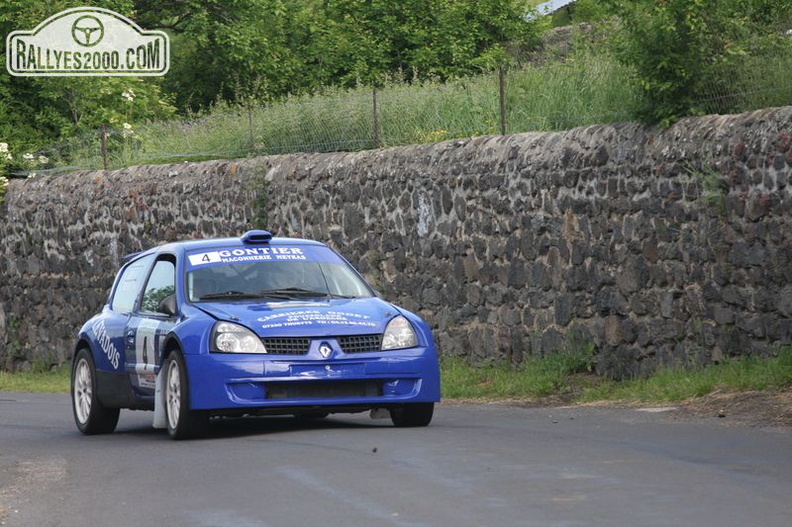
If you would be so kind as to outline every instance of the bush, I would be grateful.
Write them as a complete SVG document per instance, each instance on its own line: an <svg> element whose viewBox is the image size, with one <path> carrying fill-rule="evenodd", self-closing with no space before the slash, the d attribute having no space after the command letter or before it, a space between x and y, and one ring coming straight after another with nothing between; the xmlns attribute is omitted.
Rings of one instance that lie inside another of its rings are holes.
<svg viewBox="0 0 792 527"><path fill-rule="evenodd" d="M684 116L705 114L707 108L702 103L714 90L733 92L733 73L745 70L753 57L792 51L792 43L780 30L779 23L790 20L788 0L606 0L606 4L621 18L621 27L616 36L617 52L621 60L635 69L635 81L639 89L646 95L644 107L637 114L645 122L668 124ZM721 112L739 110L739 100L721 100Z"/></svg>

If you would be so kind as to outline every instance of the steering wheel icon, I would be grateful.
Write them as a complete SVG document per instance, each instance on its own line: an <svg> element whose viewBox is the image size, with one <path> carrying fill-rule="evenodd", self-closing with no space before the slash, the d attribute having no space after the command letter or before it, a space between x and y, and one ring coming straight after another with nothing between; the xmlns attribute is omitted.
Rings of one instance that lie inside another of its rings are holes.
<svg viewBox="0 0 792 527"><path fill-rule="evenodd" d="M83 46L88 47L94 46L100 42L104 35L104 26L98 18L90 15L86 15L77 19L72 25L71 31L74 41Z"/></svg>

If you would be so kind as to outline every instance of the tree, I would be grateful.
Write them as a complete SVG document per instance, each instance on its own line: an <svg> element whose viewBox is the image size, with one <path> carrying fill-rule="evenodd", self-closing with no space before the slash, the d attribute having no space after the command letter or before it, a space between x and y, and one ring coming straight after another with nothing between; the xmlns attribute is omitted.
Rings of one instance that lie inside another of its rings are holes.
<svg viewBox="0 0 792 527"><path fill-rule="evenodd" d="M405 0L398 2L383 0L178 0L164 3L153 0L135 0L139 23L148 28L163 28L173 32L173 59L170 73L165 82L166 89L175 95L178 107L196 109L206 107L218 99L277 98L290 94L312 92L326 85L352 86L358 83L379 83L387 75L417 76L421 78L449 78L491 68L505 59L507 45L514 43L532 45L538 43L538 22L525 21L525 3L518 0Z"/></svg>
<svg viewBox="0 0 792 527"><path fill-rule="evenodd" d="M315 42L309 62L327 72L329 82L348 86L360 82L369 83L381 81L384 76L402 74L408 77L447 79L494 68L506 59L508 45L534 46L539 43L539 21L527 21L525 3L513 0L495 0L484 2L473 0L405 0L398 2L383 0L326 0L319 18L326 22L315 25Z"/></svg>
<svg viewBox="0 0 792 527"><path fill-rule="evenodd" d="M606 4L621 18L621 31L618 35L618 49L621 60L636 69L635 81L645 95L646 104L640 117L649 122L670 123L682 116L703 114L702 99L715 86L728 86L731 81L730 77L746 57L780 45L780 32L767 31L773 20L790 20L789 0L605 0Z"/></svg>
<svg viewBox="0 0 792 527"><path fill-rule="evenodd" d="M178 0L171 2L162 2L155 0L135 0L139 22L146 27L166 29L172 33L172 54L171 69L164 81L165 89L173 94L177 108L195 110L206 107L219 99L230 101L251 98L267 99L303 90L304 84L301 74L303 62L299 54L308 31L301 23L304 10L303 3L283 0Z"/></svg>

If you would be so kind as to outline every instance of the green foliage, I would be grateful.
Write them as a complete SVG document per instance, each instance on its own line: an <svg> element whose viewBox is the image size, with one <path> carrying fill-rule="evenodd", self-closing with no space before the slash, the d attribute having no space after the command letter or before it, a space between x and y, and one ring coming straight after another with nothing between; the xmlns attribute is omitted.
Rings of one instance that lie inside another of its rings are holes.
<svg viewBox="0 0 792 527"><path fill-rule="evenodd" d="M120 127L125 123L130 124L151 119L163 119L173 115L175 110L159 87L160 79L119 78L115 77L16 77L4 75L0 77L0 142L8 144L12 158L5 163L5 170L9 172L47 168L47 163L32 163L21 156L41 149L42 145L55 141L73 138L88 131L95 131L102 123ZM64 9L81 6L85 3L79 0L71 1L45 2L31 0L13 0L5 3L0 11L0 30L4 36L14 30L30 30L50 16ZM92 3L96 7L104 7L128 15L133 13L134 3L130 0L105 0ZM0 59L5 63L5 55L1 54ZM129 98L123 94L133 94Z"/></svg>
<svg viewBox="0 0 792 527"><path fill-rule="evenodd" d="M164 88L174 95L177 106L183 110L204 108L219 99L227 101L254 97L266 99L304 89L300 82L305 80L303 62L300 53L308 39L308 30L304 24L304 11L309 2L294 2L279 0L186 0L182 2L163 2L151 0L135 0L139 23L150 29L160 28L169 30L173 34L171 70L164 80Z"/></svg>
<svg viewBox="0 0 792 527"><path fill-rule="evenodd" d="M406 2L347 0L181 0L173 3L154 0L99 0L91 5L111 9L134 19L142 28L167 30L171 38L171 68L164 78L51 78L0 77L0 139L16 153L39 151L44 144L77 138L89 149L98 143L97 129L102 125L119 130L120 138L111 137L111 154L124 156L124 151L140 141L130 135L147 121L166 119L177 111L184 116L223 103L250 105L314 93L331 86L350 88L363 84L380 84L390 77L417 80L454 77L493 68L507 59L506 50L537 44L540 22L525 22L526 4L520 0L481 2L474 0L410 0ZM85 4L79 0L8 0L0 13L0 28L4 34L20 29L30 29L60 10ZM52 147L47 156L67 165L73 160L72 148ZM23 171L26 167L10 166L9 171Z"/></svg>
<svg viewBox="0 0 792 527"><path fill-rule="evenodd" d="M445 79L464 75L483 70L489 70L506 61L506 45L534 46L539 43L539 22L525 22L526 3L514 0L494 0L486 2L475 0L408 0L397 2L386 0L373 0L366 2L355 0L327 0L322 14L326 22L316 33L317 43L315 61L329 66L331 83L339 82L348 87L360 82L377 85L388 75L402 74L420 79L435 78Z"/></svg>
<svg viewBox="0 0 792 527"><path fill-rule="evenodd" d="M2 204L9 184L9 180L5 176L8 164L13 160L13 155L9 152L7 143L0 143L0 204Z"/></svg>
<svg viewBox="0 0 792 527"><path fill-rule="evenodd" d="M591 124L630 120L641 104L640 94L629 84L631 70L618 62L609 54L584 47L570 55L563 61L554 61L538 67L529 67L512 72L507 76L507 99L509 131L513 132L526 131L563 130Z"/></svg>
<svg viewBox="0 0 792 527"><path fill-rule="evenodd" d="M593 22L598 22L609 17L610 13L607 6L600 0L577 0L572 4L570 4L571 18L570 23Z"/></svg>
<svg viewBox="0 0 792 527"><path fill-rule="evenodd" d="M49 393L68 393L70 388L70 375L71 371L69 365L63 365L55 369L45 368L41 362L37 362L29 372L12 373L0 371L0 392L26 392Z"/></svg>
<svg viewBox="0 0 792 527"><path fill-rule="evenodd" d="M136 164L308 151L335 151L374 148L372 89L367 87L349 89L326 89L319 95L293 96L272 104L248 103L239 105L219 102L208 113L192 115L186 120L171 120L142 124L135 127L133 136L126 138L115 136L120 144L111 152L110 167ZM507 131L511 133L538 130L559 130L577 126L630 119L631 110L638 107L639 97L628 81L629 70L607 55L585 49L569 56L566 61L510 68L506 73ZM428 142L499 133L498 74L483 74L446 82L430 81L408 83L400 80L387 80L377 92L380 146L390 146ZM102 164L96 139L79 144L72 152L70 164L88 168L100 168Z"/></svg>
<svg viewBox="0 0 792 527"><path fill-rule="evenodd" d="M620 59L635 69L635 83L645 95L645 105L638 114L643 120L667 124L683 116L703 114L705 110L701 102L704 95L718 88L730 85L733 73L747 60L772 50L792 52L792 45L771 22L790 19L788 0L605 0L604 4L610 7L621 18L621 31L615 35Z"/></svg>
<svg viewBox="0 0 792 527"><path fill-rule="evenodd" d="M792 348L786 347L781 350L776 357L766 358L755 357L730 359L724 363L696 369L662 369L646 379L626 381L611 381L586 375L592 365L592 355L584 349L551 354L541 358L532 357L515 368L506 364L493 364L476 368L459 358L444 357L441 362L443 397L449 399L481 399L485 400L514 399L530 400L551 395L561 395L582 402L613 400L632 402L675 402L707 395L716 391L778 391L792 386Z"/></svg>
<svg viewBox="0 0 792 527"><path fill-rule="evenodd" d="M269 100L312 92L324 86L352 87L360 83L377 85L388 76L401 75L412 78L450 77L490 68L504 61L506 45L533 45L538 43L538 22L525 22L525 4L518 0L499 0L484 2L473 0L408 0L400 2L385 0L300 0L188 0L164 3L152 0L135 0L139 23L148 28L165 28L173 32L173 65L165 83L166 90L176 95L176 106L194 111L208 107L219 99L229 102L248 99Z"/></svg>
<svg viewBox="0 0 792 527"><path fill-rule="evenodd" d="M552 23L553 27L560 27L587 22L599 22L611 15L607 6L600 0L577 0L552 14Z"/></svg>
<svg viewBox="0 0 792 527"><path fill-rule="evenodd" d="M700 168L690 165L686 166L686 170L695 180L700 190L701 200L704 205L711 211L720 216L726 216L726 200L728 189L724 176L711 164L703 164Z"/></svg>
<svg viewBox="0 0 792 527"><path fill-rule="evenodd" d="M166 298L174 294L175 290L175 286L164 286L166 287L152 289L146 291L141 304L141 309L150 312L156 312L161 302Z"/></svg>
<svg viewBox="0 0 792 527"><path fill-rule="evenodd" d="M0 176L0 204L2 204L4 200L5 195L9 183L8 179L4 176Z"/></svg>
<svg viewBox="0 0 792 527"><path fill-rule="evenodd" d="M15 316L11 316L7 325L7 332L6 361L8 364L12 364L17 360L25 360L25 355L24 345L20 336L20 320Z"/></svg>
<svg viewBox="0 0 792 527"><path fill-rule="evenodd" d="M505 363L491 364L477 368L469 365L464 359L453 357L444 357L441 362L443 398L480 399L529 399L569 393L573 390L573 381L576 375L590 371L594 361L591 347L584 348L564 350L541 357L530 356L517 366L511 366Z"/></svg>
<svg viewBox="0 0 792 527"><path fill-rule="evenodd" d="M659 371L647 379L643 379L620 382L605 381L590 388L582 397L582 401L611 400L665 402L675 402L712 393L717 390L735 391L758 390L779 390L792 386L792 348L785 347L773 358L748 357L729 359L721 364L711 365L701 369L665 369Z"/></svg>
<svg viewBox="0 0 792 527"><path fill-rule="evenodd" d="M552 62L523 52L534 49L549 21L543 17L527 22L524 14L537 0L407 0L401 3L382 0L182 0L170 3L152 0L102 0L93 5L114 9L149 29L163 29L172 36L171 70L164 78L27 78L0 76L0 143L6 143L12 159L0 159L0 174L35 171L57 166L101 167L99 127L106 126L110 165L240 156L258 153L360 149L500 132L497 83L492 70L506 68L507 131L554 130L595 123L637 119L667 123L683 115L732 112L791 103L792 40L782 32L792 26L788 0L579 0L567 11L572 21L608 19L600 28L613 34L618 63L607 47L582 45L583 39L573 40L573 51ZM0 13L0 26L6 34L15 29L30 29L53 13L84 3L80 1L9 0ZM379 133L372 132L371 86L380 88ZM516 56L529 59L518 67ZM176 113L188 120L174 121ZM611 14L622 15L617 24Z"/></svg>
<svg viewBox="0 0 792 527"><path fill-rule="evenodd" d="M544 358L533 358L516 368L503 364L474 368L461 358L444 357L441 361L441 369L443 397L447 399L480 399L485 400L508 399L533 399L550 395L565 395L581 402L612 400L640 402L675 402L709 394L717 390L730 391L746 391L750 390L773 391L788 389L792 384L792 348L782 348L776 357L766 358L753 357L728 360L724 363L700 369L681 369L663 370L647 379L619 382L593 378L589 375L580 376L591 365L591 356L569 352L559 356L549 355ZM0 371L0 392L68 392L70 370L68 364L52 370L38 365L35 371L13 374Z"/></svg>

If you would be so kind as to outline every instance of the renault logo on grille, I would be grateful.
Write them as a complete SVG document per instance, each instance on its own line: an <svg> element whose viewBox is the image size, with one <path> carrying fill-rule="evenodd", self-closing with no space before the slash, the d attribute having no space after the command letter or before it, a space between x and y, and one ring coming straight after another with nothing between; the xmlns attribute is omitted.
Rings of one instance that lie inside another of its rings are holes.
<svg viewBox="0 0 792 527"><path fill-rule="evenodd" d="M332 348L326 343L322 343L319 348L319 351L322 356L322 357L327 358L332 354Z"/></svg>

